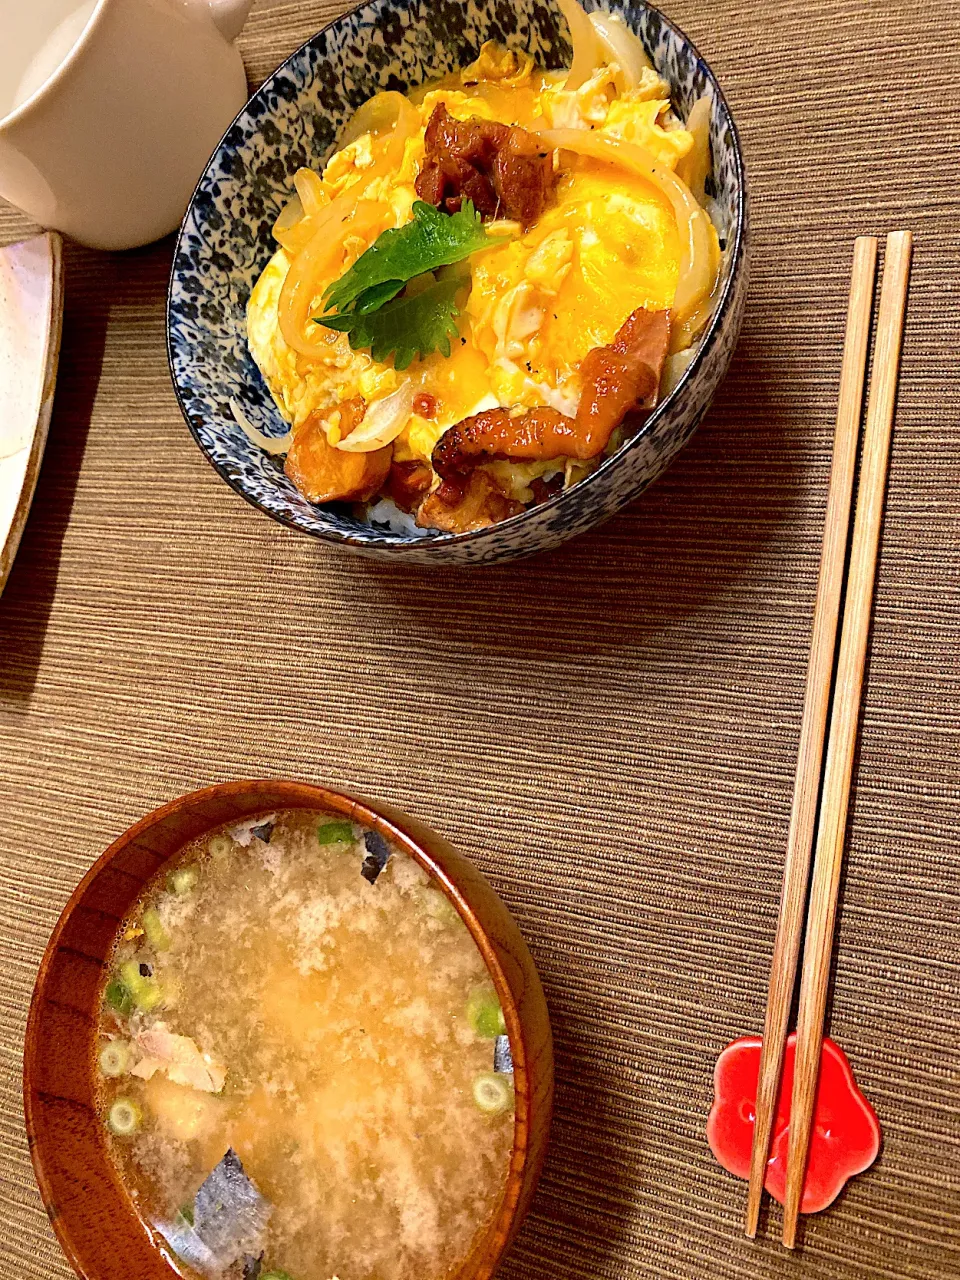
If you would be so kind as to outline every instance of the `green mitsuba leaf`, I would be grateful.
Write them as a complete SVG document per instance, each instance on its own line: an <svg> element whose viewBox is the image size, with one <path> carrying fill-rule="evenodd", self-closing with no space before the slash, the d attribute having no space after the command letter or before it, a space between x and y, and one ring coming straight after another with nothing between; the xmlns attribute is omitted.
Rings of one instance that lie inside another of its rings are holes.
<svg viewBox="0 0 960 1280"><path fill-rule="evenodd" d="M401 371L407 368L416 356L423 357L439 350L446 358L451 354L451 339L458 337L456 321L459 311L455 295L466 283L463 277L454 277L431 282L418 291L388 301L375 310L364 312L359 307L345 314L320 318L318 322L331 329L348 333L352 350L369 349L374 360L382 362L393 353L395 368Z"/></svg>
<svg viewBox="0 0 960 1280"><path fill-rule="evenodd" d="M384 231L342 277L329 286L324 295L324 311L343 314L350 308L370 313L397 295L410 280L441 267L458 263L487 244L487 236L478 213L468 200L459 213L447 214L422 201L413 204L413 219L400 227Z"/></svg>

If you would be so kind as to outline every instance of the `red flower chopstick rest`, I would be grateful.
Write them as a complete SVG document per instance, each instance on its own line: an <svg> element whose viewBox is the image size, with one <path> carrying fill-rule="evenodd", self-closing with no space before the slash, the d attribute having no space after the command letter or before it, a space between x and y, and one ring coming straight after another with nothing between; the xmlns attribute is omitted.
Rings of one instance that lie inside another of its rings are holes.
<svg viewBox="0 0 960 1280"><path fill-rule="evenodd" d="M806 1175L800 1209L804 1213L817 1213L831 1204L851 1177L869 1168L880 1150L881 1131L876 1114L857 1086L849 1062L837 1044L824 1037ZM715 1068L715 1099L707 1122L707 1135L712 1152L722 1167L740 1178L749 1179L761 1046L760 1037L745 1037L733 1042L721 1054ZM789 1115L793 1084L796 1033L789 1035L764 1188L780 1203L784 1202L789 1138Z"/></svg>

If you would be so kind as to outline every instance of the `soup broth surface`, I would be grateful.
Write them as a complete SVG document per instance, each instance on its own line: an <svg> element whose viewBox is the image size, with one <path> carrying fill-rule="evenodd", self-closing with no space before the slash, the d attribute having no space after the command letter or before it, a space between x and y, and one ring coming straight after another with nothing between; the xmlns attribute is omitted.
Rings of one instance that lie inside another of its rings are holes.
<svg viewBox="0 0 960 1280"><path fill-rule="evenodd" d="M449 900L409 856L334 814L294 811L265 815L192 844L151 888L122 928L105 993L96 1067L112 1155L143 1219L166 1238L190 1275L269 1280L426 1280L451 1274L495 1213L503 1193L514 1131L512 1066L501 1013L485 962Z"/></svg>

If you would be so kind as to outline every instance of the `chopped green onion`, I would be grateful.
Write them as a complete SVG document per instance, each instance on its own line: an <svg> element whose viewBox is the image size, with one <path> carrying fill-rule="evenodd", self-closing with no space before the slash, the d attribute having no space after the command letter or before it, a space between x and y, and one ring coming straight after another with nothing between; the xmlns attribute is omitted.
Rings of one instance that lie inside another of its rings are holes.
<svg viewBox="0 0 960 1280"><path fill-rule="evenodd" d="M427 913L441 924L449 926L461 923L461 918L452 903L442 891L429 889L424 896L424 902Z"/></svg>
<svg viewBox="0 0 960 1280"><path fill-rule="evenodd" d="M143 1119L141 1110L134 1100L127 1098L118 1098L110 1108L107 1119L107 1125L111 1132L118 1136L125 1137L131 1136L139 1130Z"/></svg>
<svg viewBox="0 0 960 1280"><path fill-rule="evenodd" d="M317 834L318 843L322 845L353 842L354 836L352 824L343 821L322 824L318 827Z"/></svg>
<svg viewBox="0 0 960 1280"><path fill-rule="evenodd" d="M509 1078L505 1075L490 1073L482 1073L475 1078L472 1089L474 1101L480 1110L488 1114L501 1114L512 1107L514 1099L514 1090Z"/></svg>
<svg viewBox="0 0 960 1280"><path fill-rule="evenodd" d="M209 851L212 856L217 859L222 859L229 855L233 847L233 843L230 838L224 835L217 835L210 840L208 846Z"/></svg>
<svg viewBox="0 0 960 1280"><path fill-rule="evenodd" d="M126 986L118 979L114 979L107 986L105 992L105 1000L116 1012L125 1017L129 1015L133 1007L132 997Z"/></svg>
<svg viewBox="0 0 960 1280"><path fill-rule="evenodd" d="M143 911L142 924L147 939L156 950L168 950L171 945L171 938L164 927L159 914L155 908L151 907Z"/></svg>
<svg viewBox="0 0 960 1280"><path fill-rule="evenodd" d="M159 982L154 977L141 974L139 964L135 961L129 961L122 966L120 972L120 981L127 991L134 1006L142 1012L150 1012L162 1003L163 995Z"/></svg>
<svg viewBox="0 0 960 1280"><path fill-rule="evenodd" d="M507 1032L504 1016L499 1002L495 993L487 988L480 988L471 993L467 1003L467 1018L473 1030L482 1037L492 1039Z"/></svg>
<svg viewBox="0 0 960 1280"><path fill-rule="evenodd" d="M186 1203L178 1210L175 1220L176 1224L182 1224L192 1228L195 1221L194 1207L193 1203Z"/></svg>
<svg viewBox="0 0 960 1280"><path fill-rule="evenodd" d="M171 891L178 896L184 896L191 892L198 882L199 874L196 866L187 866L172 872L168 879L168 884Z"/></svg>
<svg viewBox="0 0 960 1280"><path fill-rule="evenodd" d="M286 1271L278 1270L273 1270L261 1274L260 1280L294 1280Z"/></svg>
<svg viewBox="0 0 960 1280"><path fill-rule="evenodd" d="M114 1078L124 1075L127 1071L129 1065L131 1053L130 1045L124 1041L110 1041L104 1046L99 1055L98 1061L100 1070L104 1076Z"/></svg>

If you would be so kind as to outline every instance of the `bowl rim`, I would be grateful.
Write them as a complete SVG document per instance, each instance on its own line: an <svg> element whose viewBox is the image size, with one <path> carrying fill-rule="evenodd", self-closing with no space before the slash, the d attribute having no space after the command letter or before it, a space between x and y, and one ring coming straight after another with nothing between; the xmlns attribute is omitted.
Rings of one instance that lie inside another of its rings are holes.
<svg viewBox="0 0 960 1280"><path fill-rule="evenodd" d="M414 859L441 887L468 930L493 981L505 1016L513 1060L517 1103L511 1149L503 1195L483 1234L459 1264L466 1280L489 1280L512 1242L524 1218L541 1173L553 1111L552 1030L536 967L509 908L475 862L460 852L439 833L389 803L290 778L247 778L213 784L184 794L150 811L122 832L93 863L72 892L45 945L32 992L24 1038L22 1093L25 1125L32 1164L40 1195L62 1250L79 1277L92 1277L85 1250L78 1246L65 1215L55 1208L57 1196L46 1162L46 1144L37 1136L46 1130L40 1092L35 1082L43 1058L56 1048L41 1037L47 987L68 926L102 872L158 824L184 810L215 800L227 802L250 793L251 788L269 788L284 797L283 803L263 804L262 809L318 809L339 813L382 835ZM437 841L437 852L453 856L484 886L512 923L525 947L544 1011L548 1051L546 1068L528 1057L519 1003L490 938L468 896L452 873L446 871L426 841ZM144 886L200 832L163 857L150 850L158 862ZM237 815L210 822L207 831L229 824ZM541 1097L535 1085L542 1071L548 1084ZM130 1200L123 1183L114 1175L120 1194ZM463 1271L478 1259L479 1270Z"/></svg>
<svg viewBox="0 0 960 1280"><path fill-rule="evenodd" d="M735 199L735 224L725 250L731 254L730 269L711 316L700 336L696 353L667 397L655 407L638 431L588 475L545 501L485 528L457 533L427 532L417 537L383 533L369 525L363 535L335 529L307 529L295 518L270 509L216 461L204 445L186 407L175 368L172 309L180 252L187 224L201 189L229 134L254 102L289 64L302 55L319 36L370 8L383 4L385 0L363 0L324 25L287 56L253 92L223 134L195 186L176 237L169 279L165 313L168 367L181 414L199 450L222 480L254 508L295 532L330 544L402 557L412 550L437 551L481 541L496 532L519 530L525 522L559 508L574 491L587 491L608 475L649 436L698 373L716 341L744 266L747 237L747 179L741 141L735 118L713 69L687 34L656 5L642 0L645 9L654 11L689 50L711 86L716 101L729 126L736 178ZM618 9L628 8L632 0L612 0Z"/></svg>

